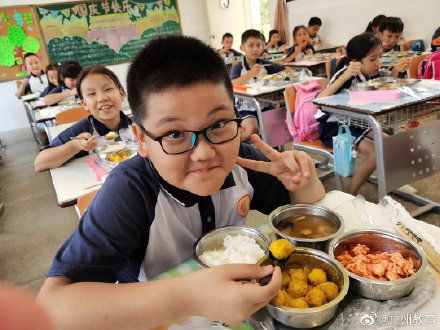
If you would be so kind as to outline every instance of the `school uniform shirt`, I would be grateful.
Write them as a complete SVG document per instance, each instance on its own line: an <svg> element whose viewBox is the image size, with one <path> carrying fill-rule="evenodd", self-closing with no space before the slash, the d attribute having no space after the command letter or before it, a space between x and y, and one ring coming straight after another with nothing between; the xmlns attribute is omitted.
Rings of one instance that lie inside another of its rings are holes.
<svg viewBox="0 0 440 330"><path fill-rule="evenodd" d="M307 49L308 51L310 49L314 55L316 52L314 48L311 44L307 44L306 49L301 51L291 62L296 61L300 61L306 54L307 56ZM299 47L296 45L292 46L294 47L289 48L289 51L286 57L287 58L291 56L295 51L296 47Z"/></svg>
<svg viewBox="0 0 440 330"><path fill-rule="evenodd" d="M338 129L338 123L339 119L336 115L327 113L319 109L315 115L315 119L319 122L319 138L325 145L329 147L333 147L333 142L332 137L337 135ZM355 145L357 146L370 130L371 129L362 129L355 127L350 126L350 130L352 134L355 138ZM349 78L334 94L340 93L345 90L350 88L358 83L363 81L357 76L352 76L350 80ZM343 68L336 72L329 82L327 86L331 85L338 78L347 70L348 66L346 64ZM378 74L373 76L365 75L364 76L367 81L376 78L385 76L385 72L381 71L380 70Z"/></svg>
<svg viewBox="0 0 440 330"><path fill-rule="evenodd" d="M45 88L43 92L41 92L40 97L43 97L50 93L51 91L57 87L57 86L49 82L49 86Z"/></svg>
<svg viewBox="0 0 440 330"><path fill-rule="evenodd" d="M49 84L47 77L47 75L42 71L41 70L41 74L38 76L31 73L31 74L26 77L30 80L29 81L27 85L26 85L24 90L24 94L35 93L41 93Z"/></svg>
<svg viewBox="0 0 440 330"><path fill-rule="evenodd" d="M256 117L256 110L255 105L252 101L245 100L239 97L235 97L235 107L239 112L242 118L252 116ZM255 62L258 64L272 64L269 66L261 67L260 74L263 75L266 73L269 74L273 74L281 71L285 69L285 66L275 63L273 63L265 59L260 58ZM233 80L238 78L246 74L250 69L249 65L246 62L244 57L241 62L233 66L230 71L230 79ZM243 84L246 84L254 80L254 78L252 78Z"/></svg>
<svg viewBox="0 0 440 330"><path fill-rule="evenodd" d="M149 159L137 155L121 163L113 170L79 222L78 227L57 252L48 276L63 276L74 282L90 281L94 282L123 283L149 280L191 258L194 244L201 235L212 229L228 225L242 225L250 207L267 214L277 207L290 202L288 192L278 179L270 175L246 169L236 164L217 193L206 197L199 196L173 186L160 177ZM240 148L239 156L258 160L268 160L252 146L242 144Z"/></svg>
<svg viewBox="0 0 440 330"><path fill-rule="evenodd" d="M221 56L230 57L236 57L243 56L243 54L231 48L228 53L221 54Z"/></svg>
<svg viewBox="0 0 440 330"><path fill-rule="evenodd" d="M313 37L311 35L310 38L315 42L321 42L320 36L317 34L317 35Z"/></svg>
<svg viewBox="0 0 440 330"><path fill-rule="evenodd" d="M396 44L393 48L387 50L383 49L383 52L388 53L386 52L395 51L400 52L401 50L401 45Z"/></svg>
<svg viewBox="0 0 440 330"><path fill-rule="evenodd" d="M62 132L56 137L52 141L49 145L44 148L45 149L51 148L55 147L60 146L70 141L72 137L75 137L82 133L87 132L97 137L100 136L104 136L111 131L102 123L91 115L87 118L84 118L71 126ZM120 112L121 121L117 131L118 137L114 140L118 141L125 140L132 136L131 130L131 126L132 122L121 110ZM89 155L89 152L82 150L71 158L69 161L73 159Z"/></svg>

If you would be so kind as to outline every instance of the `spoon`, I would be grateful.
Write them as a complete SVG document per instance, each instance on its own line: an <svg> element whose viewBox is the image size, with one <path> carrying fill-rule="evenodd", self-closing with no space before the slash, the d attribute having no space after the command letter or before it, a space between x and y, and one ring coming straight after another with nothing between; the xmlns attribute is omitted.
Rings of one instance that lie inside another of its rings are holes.
<svg viewBox="0 0 440 330"><path fill-rule="evenodd" d="M279 239L272 242L269 249L269 256L261 261L267 260L267 258L271 261L272 265L277 266L286 262L290 257L294 249L293 245L286 239ZM267 285L270 281L273 275L271 274L264 277L259 280L260 285L263 286Z"/></svg>

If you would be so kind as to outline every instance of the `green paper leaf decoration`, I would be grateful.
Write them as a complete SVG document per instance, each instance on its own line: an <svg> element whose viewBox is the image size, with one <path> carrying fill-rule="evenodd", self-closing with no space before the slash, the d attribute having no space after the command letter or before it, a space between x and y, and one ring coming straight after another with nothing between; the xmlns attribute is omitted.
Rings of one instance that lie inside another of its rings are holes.
<svg viewBox="0 0 440 330"><path fill-rule="evenodd" d="M10 26L8 29L8 37L9 39L12 43L13 44L18 47L21 46L26 37L26 36L23 30L18 26Z"/></svg>
<svg viewBox="0 0 440 330"><path fill-rule="evenodd" d="M33 37L29 36L28 38L27 36L22 45L23 50L27 52L36 53L38 52L40 48L40 44L39 40Z"/></svg>

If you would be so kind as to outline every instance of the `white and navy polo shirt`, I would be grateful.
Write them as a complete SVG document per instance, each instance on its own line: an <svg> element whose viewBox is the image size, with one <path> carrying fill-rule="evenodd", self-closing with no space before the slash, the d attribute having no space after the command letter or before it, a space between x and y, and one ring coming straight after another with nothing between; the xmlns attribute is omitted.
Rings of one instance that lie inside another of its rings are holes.
<svg viewBox="0 0 440 330"><path fill-rule="evenodd" d="M24 94L35 93L40 93L42 92L48 87L49 83L47 77L47 76L42 70L39 76L32 74L32 73L26 77L29 79L29 83L25 86L24 93Z"/></svg>
<svg viewBox="0 0 440 330"><path fill-rule="evenodd" d="M256 117L256 109L255 105L252 101L244 99L239 97L235 97L235 107L239 112L242 119L252 116ZM265 74L263 73L272 74L277 73L285 69L285 66L275 63L273 63L265 59L260 58L255 62L260 65L265 64L271 64L270 66L262 67L259 74ZM241 62L233 66L230 71L230 79L233 80L238 78L246 74L250 69L244 57ZM261 102L261 106L264 107L266 103ZM250 81L243 83L245 84L251 82Z"/></svg>
<svg viewBox="0 0 440 330"><path fill-rule="evenodd" d="M280 181L270 175L245 169L236 164L218 192L210 196L204 197L198 196L171 185L161 178L148 159L138 155L121 163L113 170L81 219L77 228L57 252L48 276L63 276L74 282L90 281L95 282L123 283L149 280L191 258L194 244L201 235L214 228L230 225L243 225L249 208L258 210L267 214L278 206L290 203L289 194ZM252 146L242 145L240 149L240 156L258 160L268 160Z"/></svg>
<svg viewBox="0 0 440 330"><path fill-rule="evenodd" d="M52 140L50 144L43 149L45 149L60 146L70 141L72 137L75 137L82 133L87 132L97 137L100 136L104 136L110 132L110 129L108 128L102 123L91 115L87 117L89 118L84 118L74 124L62 132L56 137ZM126 140L134 136L131 129L132 121L120 110L120 115L121 121L117 130L118 136L115 140L117 141ZM89 155L89 152L82 150L72 157L71 159L77 158Z"/></svg>
<svg viewBox="0 0 440 330"><path fill-rule="evenodd" d="M306 49L301 51L291 62L298 61L300 61L306 54L307 56L307 50L311 50L314 55L316 52L314 48L311 44L307 44ZM286 55L286 59L287 58L293 54L298 46L296 45L295 45L290 48L288 54Z"/></svg>

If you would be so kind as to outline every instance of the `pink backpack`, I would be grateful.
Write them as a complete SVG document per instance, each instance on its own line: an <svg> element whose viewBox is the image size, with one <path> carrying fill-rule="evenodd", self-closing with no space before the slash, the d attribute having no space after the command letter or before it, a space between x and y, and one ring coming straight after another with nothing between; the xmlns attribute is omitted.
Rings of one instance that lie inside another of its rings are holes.
<svg viewBox="0 0 440 330"><path fill-rule="evenodd" d="M314 117L317 111L317 107L311 101L315 99L317 94L322 91L322 87L317 82L317 80L312 80L307 85L299 84L295 84L296 94L294 118L293 127L288 117L286 121L291 135L295 138L295 142L300 142L305 140L314 141L319 138L318 127L318 123ZM289 112L286 116L290 116Z"/></svg>
<svg viewBox="0 0 440 330"><path fill-rule="evenodd" d="M431 79L440 80L440 50L434 52L426 57L424 60L419 63L417 77L419 79Z"/></svg>

